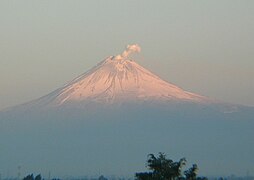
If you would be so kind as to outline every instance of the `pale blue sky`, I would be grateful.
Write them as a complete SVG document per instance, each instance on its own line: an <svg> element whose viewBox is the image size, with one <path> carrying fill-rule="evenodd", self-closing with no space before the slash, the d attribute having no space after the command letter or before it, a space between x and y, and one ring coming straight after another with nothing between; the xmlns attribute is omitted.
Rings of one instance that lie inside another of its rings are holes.
<svg viewBox="0 0 254 180"><path fill-rule="evenodd" d="M87 70L108 56L121 53L127 44L138 43L142 49L141 54L136 56L137 62L159 75L164 79L190 91L228 102L254 106L254 50L254 1L250 0L241 1L231 0L190 1L148 0L106 0L76 1L29 0L25 1L19 0L14 1L8 0L1 0L0 5L0 109L29 101L49 93Z"/></svg>

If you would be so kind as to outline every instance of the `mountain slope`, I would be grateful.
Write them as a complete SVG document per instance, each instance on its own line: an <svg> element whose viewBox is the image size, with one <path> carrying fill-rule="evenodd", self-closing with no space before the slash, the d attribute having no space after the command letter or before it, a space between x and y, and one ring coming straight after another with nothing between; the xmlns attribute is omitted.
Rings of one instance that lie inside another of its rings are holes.
<svg viewBox="0 0 254 180"><path fill-rule="evenodd" d="M129 59L128 56L125 57L119 56L110 56L96 66L67 84L63 87L44 97L32 103L50 106L59 106L74 103L83 103L93 102L105 104L121 103L126 102L151 101L160 101L165 102L174 100L175 101L202 102L209 102L208 98L192 93L186 91L161 79L132 60Z"/></svg>

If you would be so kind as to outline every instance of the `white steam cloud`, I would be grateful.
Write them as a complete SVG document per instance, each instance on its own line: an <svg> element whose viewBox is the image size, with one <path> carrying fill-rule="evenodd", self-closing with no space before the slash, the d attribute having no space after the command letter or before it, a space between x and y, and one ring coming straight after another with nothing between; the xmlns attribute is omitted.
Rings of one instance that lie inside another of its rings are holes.
<svg viewBox="0 0 254 180"><path fill-rule="evenodd" d="M117 55L114 59L119 60L124 60L128 58L130 54L135 53L139 53L141 51L141 47L137 44L132 44L134 45L128 45L126 49L121 55Z"/></svg>

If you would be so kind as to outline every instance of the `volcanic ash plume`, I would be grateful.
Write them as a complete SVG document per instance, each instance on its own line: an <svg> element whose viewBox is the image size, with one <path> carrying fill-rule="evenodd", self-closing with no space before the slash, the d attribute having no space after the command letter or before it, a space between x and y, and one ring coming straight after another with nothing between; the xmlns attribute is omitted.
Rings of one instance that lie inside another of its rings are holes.
<svg viewBox="0 0 254 180"><path fill-rule="evenodd" d="M126 49L121 55L118 55L114 58L117 60L124 60L128 58L130 54L135 53L139 53L141 51L141 47L137 44L132 44L134 45L128 45Z"/></svg>

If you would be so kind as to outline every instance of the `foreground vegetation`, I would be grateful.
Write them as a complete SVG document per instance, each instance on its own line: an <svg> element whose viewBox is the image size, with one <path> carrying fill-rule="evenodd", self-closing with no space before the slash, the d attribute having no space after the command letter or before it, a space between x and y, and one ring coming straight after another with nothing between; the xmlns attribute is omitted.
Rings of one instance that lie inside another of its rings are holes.
<svg viewBox="0 0 254 180"><path fill-rule="evenodd" d="M159 153L157 157L153 154L149 154L148 156L147 163L146 161L149 172L139 172L135 174L135 180L208 180L208 179L207 177L198 177L198 168L197 164L193 164L190 168L184 171L183 170L186 165L187 162L185 158L180 159L180 160L175 162L172 160L167 158L165 154L163 153ZM220 177L220 178L208 178L210 179L215 180L254 180L254 177L249 176L247 177L238 178L235 176L229 176L231 177L224 178ZM23 178L23 180L44 180L40 174L35 176L32 174L30 174ZM91 178L71 179L72 180L108 180L107 178L101 175L97 178ZM125 178L111 178L109 179L116 180L125 180ZM54 179L49 179L52 180L61 180L58 178L52 178Z"/></svg>
<svg viewBox="0 0 254 180"><path fill-rule="evenodd" d="M176 162L170 159L168 159L164 153L159 153L158 157L157 157L153 154L149 154L148 157L147 163L148 169L151 171L147 172L136 173L135 177L139 180L205 180L208 178L204 177L197 177L198 167L196 164L193 164L192 167L187 170L183 172L182 171L187 162L185 158L183 158Z"/></svg>

